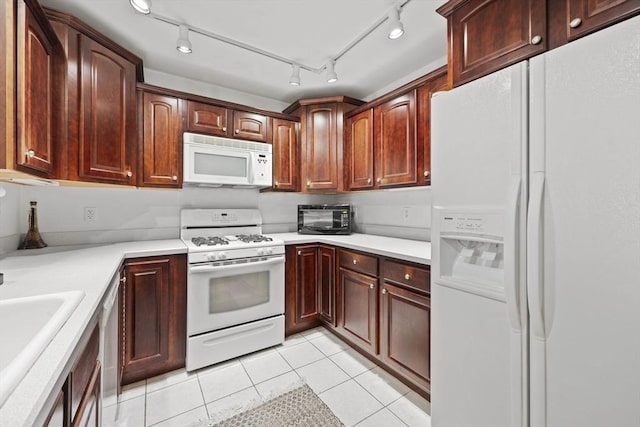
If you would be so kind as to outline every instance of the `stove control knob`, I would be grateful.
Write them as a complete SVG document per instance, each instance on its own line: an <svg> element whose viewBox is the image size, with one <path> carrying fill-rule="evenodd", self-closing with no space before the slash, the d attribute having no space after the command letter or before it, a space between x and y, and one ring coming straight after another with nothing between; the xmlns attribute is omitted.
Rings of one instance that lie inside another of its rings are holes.
<svg viewBox="0 0 640 427"><path fill-rule="evenodd" d="M207 255L206 253L206 258L210 261L215 261L216 259L217 258L215 253L208 253Z"/></svg>
<svg viewBox="0 0 640 427"><path fill-rule="evenodd" d="M264 255L265 254L265 250L262 248L258 248L257 251L257 255L260 256Z"/></svg>
<svg viewBox="0 0 640 427"><path fill-rule="evenodd" d="M265 250L266 254L270 255L271 253L272 255L273 249L271 248L266 248Z"/></svg>
<svg viewBox="0 0 640 427"><path fill-rule="evenodd" d="M227 258L227 256L226 252L220 252L218 255L218 259L219 259L223 260Z"/></svg>

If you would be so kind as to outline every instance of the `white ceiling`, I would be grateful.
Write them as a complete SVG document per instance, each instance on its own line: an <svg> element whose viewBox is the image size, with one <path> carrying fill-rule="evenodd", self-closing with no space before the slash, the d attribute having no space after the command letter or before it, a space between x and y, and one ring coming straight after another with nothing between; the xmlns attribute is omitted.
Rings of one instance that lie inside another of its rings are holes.
<svg viewBox="0 0 640 427"><path fill-rule="evenodd" d="M411 0L403 9L401 17L406 33L396 41L386 38L386 22L341 58L336 65L339 82L327 84L325 75L301 70L301 87L288 85L291 69L290 65L190 32L193 54L180 54L175 48L178 32L175 26L135 13L126 0L40 0L43 5L72 14L141 57L146 68L272 99L288 104L298 99L321 96L346 95L365 100L394 84L404 83L446 63L446 20L434 11L445 0ZM397 4L398 0L153 0L152 12L225 36L315 68L320 68Z"/></svg>

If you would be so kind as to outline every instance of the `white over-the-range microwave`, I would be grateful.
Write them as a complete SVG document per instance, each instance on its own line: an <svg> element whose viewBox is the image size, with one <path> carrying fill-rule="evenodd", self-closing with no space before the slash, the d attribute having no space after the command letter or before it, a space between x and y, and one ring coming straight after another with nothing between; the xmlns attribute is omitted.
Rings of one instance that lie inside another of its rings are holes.
<svg viewBox="0 0 640 427"><path fill-rule="evenodd" d="M271 144L204 135L185 132L183 138L184 147L183 156L183 182L187 184L216 187L225 186L240 188L257 188L270 187L272 183L272 148Z"/></svg>

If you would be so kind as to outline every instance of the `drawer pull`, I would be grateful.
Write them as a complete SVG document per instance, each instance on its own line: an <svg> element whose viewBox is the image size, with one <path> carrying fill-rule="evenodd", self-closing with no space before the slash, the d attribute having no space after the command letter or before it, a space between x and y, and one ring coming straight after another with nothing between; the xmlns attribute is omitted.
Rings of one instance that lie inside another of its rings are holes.
<svg viewBox="0 0 640 427"><path fill-rule="evenodd" d="M375 286L372 282L369 286L370 289L374 289Z"/></svg>
<svg viewBox="0 0 640 427"><path fill-rule="evenodd" d="M531 40L531 44L536 45L540 44L542 40L542 37L538 35L535 35Z"/></svg>
<svg viewBox="0 0 640 427"><path fill-rule="evenodd" d="M28 157L31 158L35 157L35 151L33 149L29 149L27 152Z"/></svg>
<svg viewBox="0 0 640 427"><path fill-rule="evenodd" d="M583 21L579 18L574 18L576 19L571 20L569 24L570 27L572 28L576 28L580 26L582 22Z"/></svg>
<svg viewBox="0 0 640 427"><path fill-rule="evenodd" d="M175 175L171 177L173 178L172 179L173 181L177 181L178 179L179 178Z"/></svg>
<svg viewBox="0 0 640 427"><path fill-rule="evenodd" d="M302 253L301 251L298 251L297 254L298 255L300 256Z"/></svg>
<svg viewBox="0 0 640 427"><path fill-rule="evenodd" d="M411 279L411 275L407 273L404 275L405 280L409 280Z"/></svg>
<svg viewBox="0 0 640 427"><path fill-rule="evenodd" d="M227 131L227 128L226 127L222 127L222 131L225 132Z"/></svg>
<svg viewBox="0 0 640 427"><path fill-rule="evenodd" d="M357 260L356 259L352 259L354 260L352 261L355 266L357 264Z"/></svg>
<svg viewBox="0 0 640 427"><path fill-rule="evenodd" d="M382 294L387 294L387 289L385 288L381 290Z"/></svg>
<svg viewBox="0 0 640 427"><path fill-rule="evenodd" d="M130 178L131 176L132 178L132 171L127 171L126 174L126 176Z"/></svg>

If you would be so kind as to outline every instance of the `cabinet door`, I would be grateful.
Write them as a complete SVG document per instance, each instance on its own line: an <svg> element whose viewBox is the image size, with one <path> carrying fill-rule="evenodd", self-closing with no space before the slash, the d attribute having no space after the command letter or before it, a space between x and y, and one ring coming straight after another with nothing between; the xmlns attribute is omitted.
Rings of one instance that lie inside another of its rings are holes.
<svg viewBox="0 0 640 427"><path fill-rule="evenodd" d="M71 371L69 378L70 384L71 421L74 426L77 422L77 418L81 418L85 396L88 390L93 386L95 371L99 363L97 360L99 356L99 328L97 325L91 334L89 340Z"/></svg>
<svg viewBox="0 0 640 427"><path fill-rule="evenodd" d="M408 378L429 393L430 373L430 299L426 296L384 282L380 294L380 357L384 363Z"/></svg>
<svg viewBox="0 0 640 427"><path fill-rule="evenodd" d="M58 394L51 410L44 423L44 427L64 427L70 424L67 419L68 416L65 401L66 403L65 395L67 387L67 382L65 384Z"/></svg>
<svg viewBox="0 0 640 427"><path fill-rule="evenodd" d="M369 109L346 119L345 160L345 185L349 190L364 189L371 189L374 185L374 153L373 130L374 123L373 110Z"/></svg>
<svg viewBox="0 0 640 427"><path fill-rule="evenodd" d="M122 305L124 312L124 363L122 383L126 384L184 367L186 347L186 259L184 255L172 255L174 256L131 259L126 261L126 280L124 284L124 300Z"/></svg>
<svg viewBox="0 0 640 427"><path fill-rule="evenodd" d="M260 142L266 142L268 139L268 127L269 122L268 117L260 114L238 111L234 111L233 115L234 119L234 126L233 137L236 138L250 140Z"/></svg>
<svg viewBox="0 0 640 427"><path fill-rule="evenodd" d="M336 247L321 245L318 248L318 270L317 283L319 295L320 313L321 320L332 326L335 326L336 317L335 314L335 283Z"/></svg>
<svg viewBox="0 0 640 427"><path fill-rule="evenodd" d="M181 187L182 179L182 119L180 111L180 100L174 97L145 92L142 95L143 123L142 162L141 186L151 186L177 188Z"/></svg>
<svg viewBox="0 0 640 427"><path fill-rule="evenodd" d="M303 191L324 190L337 190L339 186L339 173L338 162L342 162L342 153L338 153L337 114L337 103L330 103L317 106L308 106L303 117L305 127L302 157L302 167Z"/></svg>
<svg viewBox="0 0 640 427"><path fill-rule="evenodd" d="M373 354L377 354L377 278L368 276L348 270L340 269L339 293L340 303L340 313L338 327L343 334L354 344Z"/></svg>
<svg viewBox="0 0 640 427"><path fill-rule="evenodd" d="M436 92L448 89L448 81L445 67L442 72L436 75L417 90L417 136L418 146L422 148L423 160L418 175L419 184L426 185L431 185L431 141L430 112L431 96Z"/></svg>
<svg viewBox="0 0 640 427"><path fill-rule="evenodd" d="M229 136L227 127L228 119L228 112L227 108L208 104L200 103L192 101L187 101L187 131L199 133L203 133L220 136Z"/></svg>
<svg viewBox="0 0 640 427"><path fill-rule="evenodd" d="M416 124L415 91L409 93L382 104L374 109L376 165L376 186L380 188L391 186L417 184L417 170L418 148L416 141Z"/></svg>
<svg viewBox="0 0 640 427"><path fill-rule="evenodd" d="M16 164L17 169L48 177L53 175L53 162L54 144L57 134L54 118L60 108L58 104L60 97L58 91L61 85L57 81L61 71L57 65L63 54L53 47L58 45L55 34L46 32L36 18L29 2L18 1L18 65L17 70L18 92Z"/></svg>
<svg viewBox="0 0 640 427"><path fill-rule="evenodd" d="M101 367L99 362L97 362L94 369L89 383L85 392L80 406L72 423L72 427L101 427Z"/></svg>
<svg viewBox="0 0 640 427"><path fill-rule="evenodd" d="M567 19L565 24L567 39L570 41L599 29L640 12L640 0L566 0Z"/></svg>
<svg viewBox="0 0 640 427"><path fill-rule="evenodd" d="M317 282L318 250L317 245L286 246L286 257L285 292L286 296L285 309L285 334L289 335L317 326L319 322Z"/></svg>
<svg viewBox="0 0 640 427"><path fill-rule="evenodd" d="M81 178L90 180L132 185L136 183L135 168L135 154L137 146L137 130L135 86L136 82L135 65L98 43L82 35L81 39L81 101L80 130L78 151L79 173Z"/></svg>
<svg viewBox="0 0 640 427"><path fill-rule="evenodd" d="M272 143L273 147L273 189L281 191L297 191L299 187L298 148L297 123L291 121L279 119L273 119L273 138Z"/></svg>
<svg viewBox="0 0 640 427"><path fill-rule="evenodd" d="M546 0L470 0L465 2L450 1L437 11L448 18L449 56L448 62L453 86L457 86L542 52L547 49L546 32Z"/></svg>

